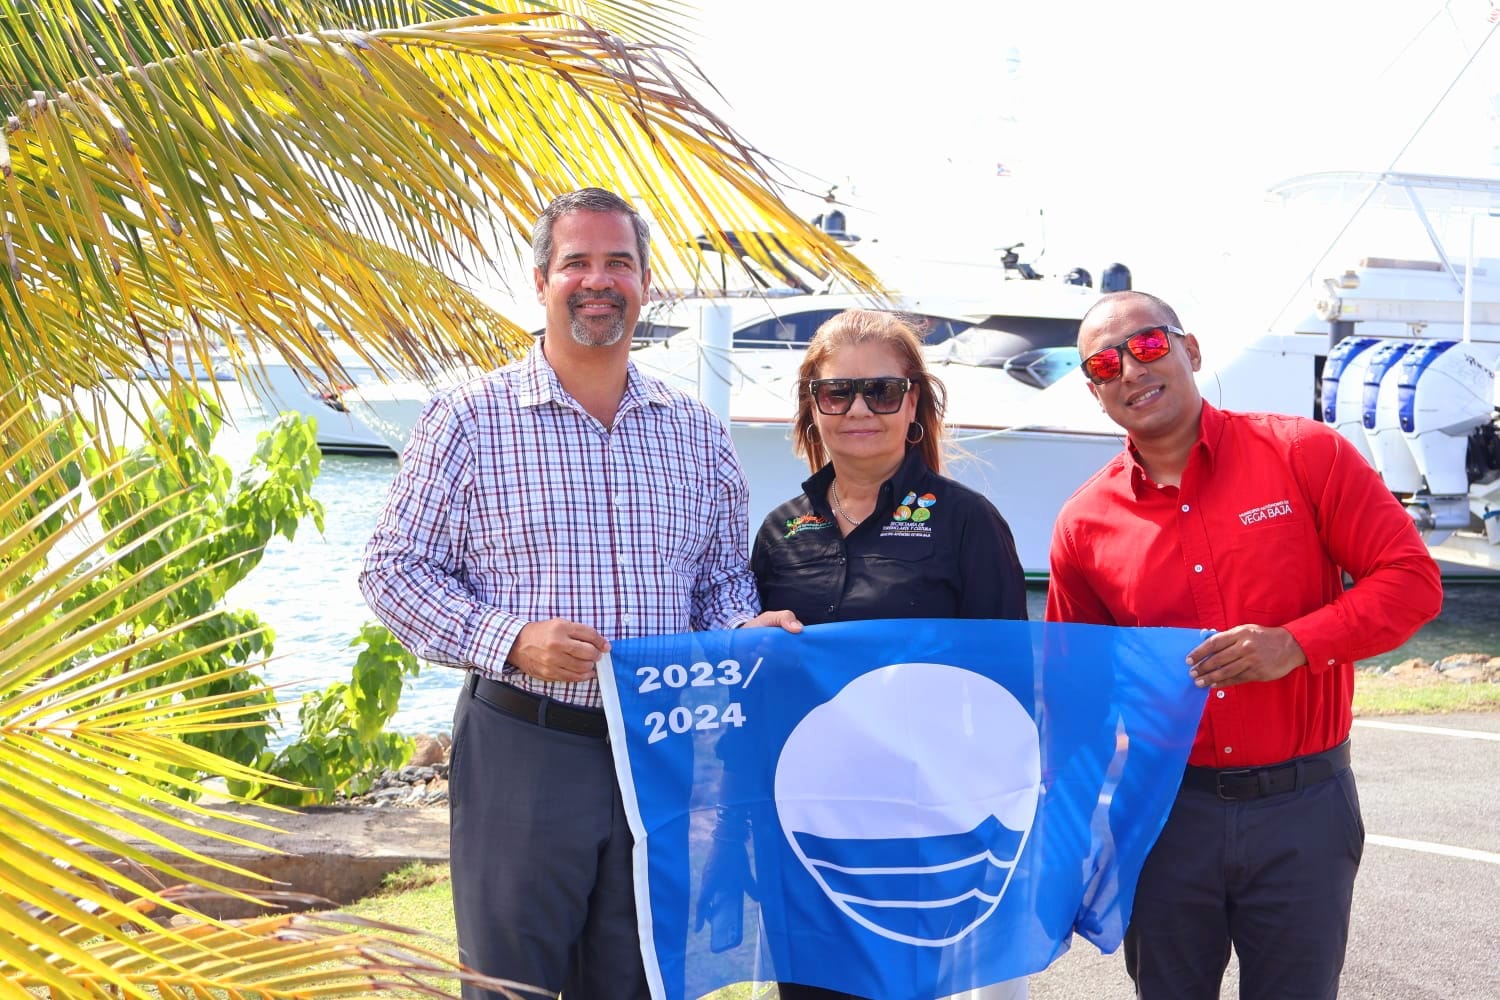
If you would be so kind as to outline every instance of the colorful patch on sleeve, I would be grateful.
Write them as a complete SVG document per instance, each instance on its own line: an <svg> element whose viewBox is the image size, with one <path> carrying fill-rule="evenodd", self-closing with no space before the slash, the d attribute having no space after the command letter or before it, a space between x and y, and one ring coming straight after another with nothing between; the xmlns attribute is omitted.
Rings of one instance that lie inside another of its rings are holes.
<svg viewBox="0 0 1500 1000"><path fill-rule="evenodd" d="M815 513L809 513L785 521L785 533L784 537L789 539L804 531L825 529L831 526L831 521Z"/></svg>

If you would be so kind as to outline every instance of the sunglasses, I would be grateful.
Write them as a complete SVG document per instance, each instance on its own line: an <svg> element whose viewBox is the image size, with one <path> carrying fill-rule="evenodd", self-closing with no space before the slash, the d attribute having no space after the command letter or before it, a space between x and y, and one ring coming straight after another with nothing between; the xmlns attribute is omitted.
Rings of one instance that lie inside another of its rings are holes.
<svg viewBox="0 0 1500 1000"><path fill-rule="evenodd" d="M1183 332L1174 326L1164 324L1139 331L1117 344L1103 348L1084 359L1081 364L1083 371L1091 381L1097 385L1105 384L1120 377L1123 370L1123 351L1128 350L1131 356L1141 363L1153 363L1170 353L1170 334L1182 336Z"/></svg>
<svg viewBox="0 0 1500 1000"><path fill-rule="evenodd" d="M903 377L877 377L856 379L841 378L813 379L808 382L808 389L819 411L825 415L844 415L851 409L856 394L862 395L869 410L876 414L889 414L897 412L911 386L911 379Z"/></svg>

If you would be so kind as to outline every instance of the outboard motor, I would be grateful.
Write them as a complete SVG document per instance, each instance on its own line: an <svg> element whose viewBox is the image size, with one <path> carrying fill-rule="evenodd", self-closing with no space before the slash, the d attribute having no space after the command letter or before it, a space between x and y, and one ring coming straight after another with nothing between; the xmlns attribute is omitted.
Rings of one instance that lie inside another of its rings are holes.
<svg viewBox="0 0 1500 1000"><path fill-rule="evenodd" d="M1063 280L1066 284L1084 287L1092 287L1093 283L1091 273L1082 267L1074 267L1065 276Z"/></svg>
<svg viewBox="0 0 1500 1000"><path fill-rule="evenodd" d="M1362 422L1362 395L1369 362L1379 341L1375 338L1364 337L1342 340L1330 353L1324 366L1321 387L1321 414L1322 420L1345 438L1373 465L1374 461Z"/></svg>
<svg viewBox="0 0 1500 1000"><path fill-rule="evenodd" d="M1398 410L1400 426L1427 488L1406 502L1411 513L1430 545L1441 541L1457 529L1467 527L1470 519L1469 489L1472 482L1481 481L1487 470L1469 468L1475 442L1483 449L1485 434L1494 434L1496 345L1429 340L1410 351L1399 366Z"/></svg>
<svg viewBox="0 0 1500 1000"><path fill-rule="evenodd" d="M1321 420L1330 425L1337 425L1339 414L1339 387L1346 368L1354 357L1364 352L1377 342L1376 338L1363 337L1342 340L1330 351L1323 369L1320 393L1321 405Z"/></svg>
<svg viewBox="0 0 1500 1000"><path fill-rule="evenodd" d="M1106 293L1132 290L1132 280L1131 273L1128 267L1122 263L1114 262L1105 267L1101 274L1100 285L1100 293Z"/></svg>
<svg viewBox="0 0 1500 1000"><path fill-rule="evenodd" d="M1387 341L1373 349L1363 385L1362 404L1362 419L1374 466L1381 475L1388 489L1396 493L1412 494L1421 489L1421 476L1400 426L1398 399L1399 363L1412 347L1413 341Z"/></svg>

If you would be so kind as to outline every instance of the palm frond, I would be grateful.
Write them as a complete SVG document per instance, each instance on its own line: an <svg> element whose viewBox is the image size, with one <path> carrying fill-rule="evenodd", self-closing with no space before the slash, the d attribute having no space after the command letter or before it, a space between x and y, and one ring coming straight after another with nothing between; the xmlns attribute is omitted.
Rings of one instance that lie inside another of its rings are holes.
<svg viewBox="0 0 1500 1000"><path fill-rule="evenodd" d="M666 45L634 43L575 16L574 11L613 17L620 27L651 28L660 8L629 4L497 5L293 2L268 8L242 0L97 5L93 0L0 0L0 77L25 80L22 63L52 66L40 89L0 91L11 115L0 165L7 209L0 217L0 351L9 365L42 372L38 390L55 395L131 371L141 354L163 355L175 341L206 357L209 343L244 331L268 351L317 360L320 321L375 352L423 372L434 354L492 363L497 324L452 285L492 285L522 253L532 219L553 195L588 183L611 187L638 201L657 223L660 262L698 258L697 236L753 229L770 234L811 271L876 284L862 265L780 203L760 155L694 96L705 85L682 53ZM424 22L371 27L378 16L439 12L453 15Z"/></svg>
<svg viewBox="0 0 1500 1000"><path fill-rule="evenodd" d="M33 416L46 440L22 441L30 477L4 497L0 552L16 554L0 564L0 813L0 996L40 989L55 997L252 996L350 996L393 984L439 996L437 983L460 972L433 955L331 922L277 917L233 925L203 919L191 908L196 896L208 893L254 901L264 894L225 885L226 876L266 883L254 872L187 845L188 834L241 848L255 848L254 832L272 830L276 812L227 814L178 797L178 792L203 790L195 775L210 772L244 784L276 781L183 741L182 736L209 726L263 725L265 706L258 690L212 693L223 674L176 679L176 667L210 647L172 652L195 619L137 633L127 630L145 601L163 601L194 582L194 573L166 581L160 590L111 614L112 598L135 591L163 560L141 560L133 575L114 572L162 537L172 519L123 543L119 528L92 539L91 512L129 494L139 518L174 500L171 491L152 491L126 461L94 461L84 424Z"/></svg>

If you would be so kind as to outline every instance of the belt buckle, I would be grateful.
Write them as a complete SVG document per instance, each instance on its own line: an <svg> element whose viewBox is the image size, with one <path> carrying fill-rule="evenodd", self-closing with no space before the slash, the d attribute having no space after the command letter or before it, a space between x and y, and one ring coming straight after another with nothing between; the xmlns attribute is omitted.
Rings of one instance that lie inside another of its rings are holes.
<svg viewBox="0 0 1500 1000"><path fill-rule="evenodd" d="M1232 780L1243 778L1250 778L1254 776L1257 769L1251 768L1242 768L1244 769L1222 770L1215 773L1215 790L1217 797L1224 801L1237 801L1245 797L1226 794L1225 785L1225 778Z"/></svg>

